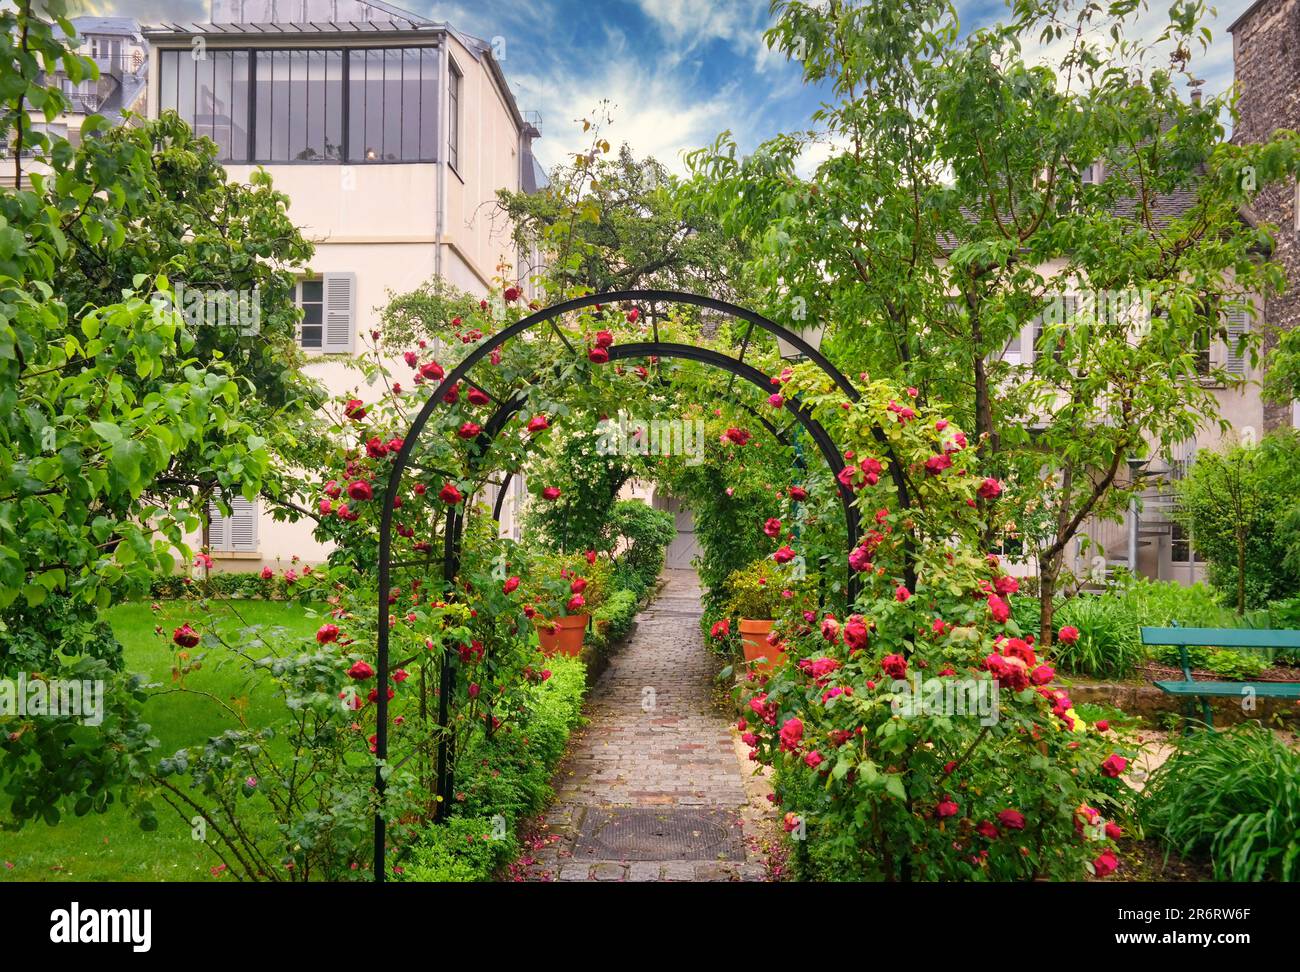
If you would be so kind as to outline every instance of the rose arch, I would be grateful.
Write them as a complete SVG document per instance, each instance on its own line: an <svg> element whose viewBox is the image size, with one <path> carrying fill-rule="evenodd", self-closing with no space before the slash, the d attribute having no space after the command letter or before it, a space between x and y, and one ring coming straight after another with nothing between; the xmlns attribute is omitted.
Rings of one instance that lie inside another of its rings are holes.
<svg viewBox="0 0 1300 972"><path fill-rule="evenodd" d="M708 296L663 290L633 290L580 296L537 311L483 339L438 384L412 421L394 461L383 501L378 536L378 590L376 732L373 746L377 761L375 785L379 803L374 820L374 879L384 880L385 833L384 800L388 754L388 700L393 664L390 654L390 603L394 592L392 572L398 568L436 566L432 560L396 561L393 548L394 516L404 475L415 466L412 455L434 413L454 398L462 383L486 396L496 408L475 437L476 452L469 461L473 472L480 474L494 462L493 444L514 417L529 404L529 392L546 383L549 376L540 370L524 390L498 400L472 381L471 372L478 363L500 352L507 342L549 325L567 346L568 338L553 324L557 318L592 306L621 303L687 305L718 313L750 325L735 358L714 349L660 340L656 326L652 340L609 346L608 363L632 359L663 358L698 362L768 392L772 390L772 377L743 360L755 327L793 346L808 361L814 364L851 403L861 398L858 388L800 334L744 307ZM810 437L834 477L845 465L845 456L797 395L784 399L781 406ZM441 578L451 592L460 569L465 523L463 507L453 504L444 521L441 556ZM845 521L848 552L859 543L860 525L853 490L842 481L836 483ZM453 673L450 653L444 651L439 679L437 726L447 729ZM450 791L451 760L445 731L438 745L436 776L440 795ZM889 464L899 498L906 506L908 490L898 462ZM499 521L510 471L504 470L492 516ZM749 412L780 441L786 438L773 424L742 403L734 403ZM858 581L852 570L848 577L848 601L854 600ZM883 431L873 427L872 434L886 451L890 450ZM445 801L439 805L439 817L445 812Z"/></svg>

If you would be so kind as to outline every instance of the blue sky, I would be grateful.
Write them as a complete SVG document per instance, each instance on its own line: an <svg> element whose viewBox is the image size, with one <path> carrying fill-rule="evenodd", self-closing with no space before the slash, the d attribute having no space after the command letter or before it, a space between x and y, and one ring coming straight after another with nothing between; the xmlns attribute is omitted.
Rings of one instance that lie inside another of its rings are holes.
<svg viewBox="0 0 1300 972"><path fill-rule="evenodd" d="M541 111L544 121L538 155L548 166L586 145L577 121L590 115L602 98L611 101L614 120L606 135L612 143L629 142L639 155L650 154L679 171L681 151L710 143L722 130L731 129L746 151L777 132L804 128L822 98L818 91L802 85L798 67L766 49L761 35L769 24L768 0L411 0L390 2L504 45L503 67L521 108ZM1232 80L1231 38L1225 28L1243 12L1252 0L1225 0L1208 23L1215 37L1208 53L1198 53L1192 69L1206 80L1207 93L1223 91ZM206 0L112 0L106 4L87 4L150 21L206 19ZM1000 0L956 0L964 29L987 25L1005 17L1006 5ZM1156 0L1142 22L1161 23L1169 0Z"/></svg>

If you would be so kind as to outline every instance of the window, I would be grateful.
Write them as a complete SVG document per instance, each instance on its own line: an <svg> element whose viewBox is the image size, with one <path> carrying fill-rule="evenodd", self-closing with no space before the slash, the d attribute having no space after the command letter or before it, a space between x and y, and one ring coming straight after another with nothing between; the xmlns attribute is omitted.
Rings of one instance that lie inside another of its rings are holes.
<svg viewBox="0 0 1300 972"><path fill-rule="evenodd" d="M355 303L356 275L352 273L324 273L320 278L299 281L297 292L297 303L304 310L299 333L299 344L305 349L322 351L328 353L350 353L353 349L353 335L355 328Z"/></svg>
<svg viewBox="0 0 1300 972"><path fill-rule="evenodd" d="M209 550L213 552L256 552L258 548L257 535L258 508L256 503L248 501L241 496L236 496L229 499L230 515L226 517L215 500L209 504Z"/></svg>
<svg viewBox="0 0 1300 972"><path fill-rule="evenodd" d="M1192 548L1190 532L1181 524L1176 522L1172 524L1171 541L1171 562L1180 564L1197 563L1202 562L1202 558Z"/></svg>
<svg viewBox="0 0 1300 972"><path fill-rule="evenodd" d="M437 160L438 47L366 49L208 50L205 59L195 60L188 49L159 51L159 93L161 110L176 110L197 132L218 142L221 162L431 162Z"/></svg>
<svg viewBox="0 0 1300 972"><path fill-rule="evenodd" d="M1225 313L1225 335L1226 353L1224 363L1225 370L1234 375L1245 375L1247 371L1247 356L1244 350L1243 342L1248 328L1247 312L1243 309L1236 309Z"/></svg>
<svg viewBox="0 0 1300 972"><path fill-rule="evenodd" d="M1209 375L1211 367L1210 347L1212 339L1211 327L1207 324L1198 328L1195 333L1193 351L1195 358L1195 368L1198 375L1205 376Z"/></svg>
<svg viewBox="0 0 1300 972"><path fill-rule="evenodd" d="M460 103L462 84L462 74L453 62L449 61L448 93L449 97L448 120L448 161L452 168L459 171L460 165L459 149L460 137Z"/></svg>
<svg viewBox="0 0 1300 972"><path fill-rule="evenodd" d="M1074 319L1078 309L1078 299L1076 295L1067 294L1048 296L1047 306L1034 320L1033 337L1034 357L1038 359L1050 353L1053 359L1059 363L1065 343L1065 329L1074 326Z"/></svg>

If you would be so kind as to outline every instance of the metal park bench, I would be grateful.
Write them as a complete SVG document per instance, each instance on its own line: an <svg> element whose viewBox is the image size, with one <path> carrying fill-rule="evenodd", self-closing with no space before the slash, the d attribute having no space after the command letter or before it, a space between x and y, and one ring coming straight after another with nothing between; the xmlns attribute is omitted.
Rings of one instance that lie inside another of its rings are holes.
<svg viewBox="0 0 1300 972"><path fill-rule="evenodd" d="M1259 650L1282 649L1300 649L1300 631L1290 630L1236 629L1165 627L1141 627L1141 636L1143 645L1178 647L1183 675L1182 681L1156 681L1154 685L1163 692L1186 699L1185 712L1191 717L1194 712L1194 700L1200 698L1205 725L1212 727L1212 711L1209 700L1213 697L1256 697L1300 700L1300 682L1216 681L1198 681L1193 679L1188 648L1193 647L1208 647Z"/></svg>

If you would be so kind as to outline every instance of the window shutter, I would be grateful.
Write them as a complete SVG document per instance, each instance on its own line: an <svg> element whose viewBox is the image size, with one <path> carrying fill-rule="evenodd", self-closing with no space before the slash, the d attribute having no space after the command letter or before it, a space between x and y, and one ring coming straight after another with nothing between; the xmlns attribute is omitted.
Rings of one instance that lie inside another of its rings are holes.
<svg viewBox="0 0 1300 972"><path fill-rule="evenodd" d="M1245 375L1247 370L1247 356L1239 345L1247 330L1247 318L1245 310L1239 309L1230 312L1225 315L1226 328L1226 352L1224 364L1225 370L1232 374L1239 375Z"/></svg>
<svg viewBox="0 0 1300 972"><path fill-rule="evenodd" d="M334 353L350 353L353 349L353 336L355 331L356 273L325 273L322 278L324 285L324 333L322 347L324 351Z"/></svg>
<svg viewBox="0 0 1300 972"><path fill-rule="evenodd" d="M258 508L256 503L248 501L241 496L230 498L231 513L229 517L223 516L215 501L211 505L210 549L214 551L233 552L256 552L258 548Z"/></svg>

